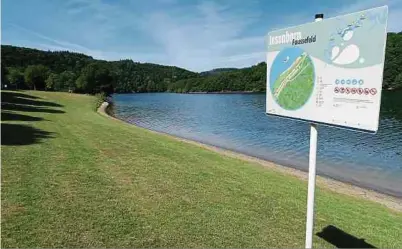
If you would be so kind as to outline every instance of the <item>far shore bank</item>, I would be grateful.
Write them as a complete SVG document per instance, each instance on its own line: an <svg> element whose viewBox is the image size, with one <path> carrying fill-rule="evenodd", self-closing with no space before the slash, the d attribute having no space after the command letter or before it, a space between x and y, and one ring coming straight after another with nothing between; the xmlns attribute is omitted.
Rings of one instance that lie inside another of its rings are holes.
<svg viewBox="0 0 402 249"><path fill-rule="evenodd" d="M266 92L245 91L214 91L212 92L187 92L182 94L262 94Z"/></svg>
<svg viewBox="0 0 402 249"><path fill-rule="evenodd" d="M167 91L163 92L129 92L113 93L116 94L138 94L157 93L167 93L186 94L266 94L266 91L209 91L189 92L181 92L183 93L175 92L170 92ZM381 90L383 91L392 92L402 92L402 88L395 88L385 89L385 88Z"/></svg>
<svg viewBox="0 0 402 249"><path fill-rule="evenodd" d="M114 93L115 94L138 94L157 93L167 93L184 94L264 94L267 92L253 91L211 91L189 92L170 92L167 91L163 92L132 92Z"/></svg>
<svg viewBox="0 0 402 249"><path fill-rule="evenodd" d="M357 197L373 201L381 204L391 209L402 212L402 199L370 189L354 185L327 177L317 175L317 186L331 190L337 193L345 194L350 196ZM169 137L175 140L198 146L199 147L216 152L222 155L246 161L256 163L262 166L284 174L290 175L304 181L308 181L308 173L304 171L286 166L277 164L272 162L225 149L195 141L152 130L137 126L138 127L147 131ZM116 118L108 111L109 103L105 102L98 108L98 113L120 122L128 123L126 121Z"/></svg>

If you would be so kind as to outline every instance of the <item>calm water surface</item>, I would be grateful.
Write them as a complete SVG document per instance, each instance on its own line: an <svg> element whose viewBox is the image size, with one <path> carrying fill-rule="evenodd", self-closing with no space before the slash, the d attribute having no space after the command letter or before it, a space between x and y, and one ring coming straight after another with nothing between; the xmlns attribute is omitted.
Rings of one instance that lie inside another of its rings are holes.
<svg viewBox="0 0 402 249"><path fill-rule="evenodd" d="M154 93L152 94L115 94L113 98L115 102L114 112L115 116L128 122L150 129L163 132L217 146L304 170L308 170L309 130L309 124L265 115L265 94L184 94ZM322 175L374 189L397 196L402 197L402 92L384 92L382 100L380 127L377 134L369 134L323 126L319 126L318 139L317 172Z"/></svg>

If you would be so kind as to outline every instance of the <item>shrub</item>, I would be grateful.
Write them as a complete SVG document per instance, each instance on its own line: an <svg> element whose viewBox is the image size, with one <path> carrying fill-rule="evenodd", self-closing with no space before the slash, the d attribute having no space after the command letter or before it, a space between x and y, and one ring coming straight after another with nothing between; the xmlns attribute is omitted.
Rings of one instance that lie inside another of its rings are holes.
<svg viewBox="0 0 402 249"><path fill-rule="evenodd" d="M99 93L95 94L95 103L94 105L95 111L101 106L103 102L108 102L108 95L106 93L102 92L103 93Z"/></svg>

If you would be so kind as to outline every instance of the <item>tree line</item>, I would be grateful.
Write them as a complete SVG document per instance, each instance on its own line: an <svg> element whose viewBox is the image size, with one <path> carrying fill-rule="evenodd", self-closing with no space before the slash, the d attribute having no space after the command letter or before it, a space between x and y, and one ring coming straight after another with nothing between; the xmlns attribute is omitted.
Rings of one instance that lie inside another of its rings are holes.
<svg viewBox="0 0 402 249"><path fill-rule="evenodd" d="M1 45L2 64L1 62L2 84L12 89L24 89L58 91L66 91L95 94L101 92L111 93L114 92L122 93L135 92L162 92L167 91L168 84L183 79L195 77L199 74L178 67L136 62L129 60L112 61L96 60L89 56L83 54L66 51L59 51L55 52L5 45Z"/></svg>
<svg viewBox="0 0 402 249"><path fill-rule="evenodd" d="M168 91L184 93L189 92L211 92L234 91L266 92L266 63L263 62L259 64L248 68L228 70L218 73L213 69L209 74L202 73L197 77L189 79L183 79L175 82L169 85ZM402 88L402 32L398 33L388 33L383 78L383 88L391 90Z"/></svg>
<svg viewBox="0 0 402 249"><path fill-rule="evenodd" d="M6 45L1 45L2 60L1 67L2 85L8 84L8 88L48 90L53 91L67 91L92 94L100 92L112 93L153 92L176 92L180 93L195 92L247 91L254 92L264 92L266 88L266 63L262 62L254 66L241 69L217 69L201 73L192 72L182 68L148 63L141 63L130 60L111 61L97 60L87 55L65 51L52 52ZM393 89L402 88L402 32L398 33L388 33L383 80L383 89Z"/></svg>

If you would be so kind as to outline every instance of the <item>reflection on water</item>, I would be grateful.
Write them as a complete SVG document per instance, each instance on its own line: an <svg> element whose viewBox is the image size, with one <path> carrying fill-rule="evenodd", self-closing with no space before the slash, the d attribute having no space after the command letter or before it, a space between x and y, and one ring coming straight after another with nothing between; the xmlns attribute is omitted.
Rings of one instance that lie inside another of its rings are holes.
<svg viewBox="0 0 402 249"><path fill-rule="evenodd" d="M221 147L305 170L308 169L309 127L307 123L265 115L265 94L230 94L226 95L216 94L180 94L156 93L154 94L117 94L113 96L115 103L114 112L117 117L131 123L147 128ZM319 126L319 140L317 160L317 170L319 174L328 176L379 190L391 194L402 197L402 120L402 92L385 92L382 98L383 102L381 112L380 128L376 135L363 133L323 126Z"/></svg>

